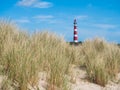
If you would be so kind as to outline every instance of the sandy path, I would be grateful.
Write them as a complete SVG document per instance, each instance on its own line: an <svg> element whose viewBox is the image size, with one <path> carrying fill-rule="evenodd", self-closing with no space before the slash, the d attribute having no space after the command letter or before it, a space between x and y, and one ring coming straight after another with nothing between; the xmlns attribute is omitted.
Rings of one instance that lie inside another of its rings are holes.
<svg viewBox="0 0 120 90"><path fill-rule="evenodd" d="M112 83L114 82L108 82L110 83L105 86L107 87L101 87L101 86L87 81L86 76L87 78L87 74L84 68L82 67L78 67L74 65L73 65L70 70L71 70L70 74L69 79L68 85L70 86L71 90L120 90L120 84ZM38 90L39 87L39 90L46 90L46 89L48 85L46 78L47 74L46 72L40 72L39 75L39 79L38 86L36 87L27 86L29 87L29 90ZM0 86L1 88L2 81L4 77L2 76L0 76ZM120 72L117 77L117 81L120 80Z"/></svg>
<svg viewBox="0 0 120 90"><path fill-rule="evenodd" d="M112 82L108 82L110 83L108 84L104 87L101 86L94 83L89 82L86 80L87 74L84 68L80 67L82 68L75 66L72 67L73 71L72 69L73 72L71 73L74 73L75 81L74 83L70 83L71 89L74 90L120 90L120 84L116 84ZM117 79L119 79L120 81L120 74L118 74Z"/></svg>

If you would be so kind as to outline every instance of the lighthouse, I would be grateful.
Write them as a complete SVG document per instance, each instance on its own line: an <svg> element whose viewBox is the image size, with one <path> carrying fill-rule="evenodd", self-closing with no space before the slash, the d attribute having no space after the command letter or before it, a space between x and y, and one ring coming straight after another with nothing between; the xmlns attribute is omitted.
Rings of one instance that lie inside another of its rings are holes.
<svg viewBox="0 0 120 90"><path fill-rule="evenodd" d="M77 22L75 18L74 21L74 34L73 41L74 43L78 43L78 35L77 26Z"/></svg>

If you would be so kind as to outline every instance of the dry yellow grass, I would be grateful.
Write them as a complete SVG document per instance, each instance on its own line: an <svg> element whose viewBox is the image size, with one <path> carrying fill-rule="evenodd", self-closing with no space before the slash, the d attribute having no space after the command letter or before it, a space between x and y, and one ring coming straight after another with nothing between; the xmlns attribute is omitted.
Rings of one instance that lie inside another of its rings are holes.
<svg viewBox="0 0 120 90"><path fill-rule="evenodd" d="M94 40L85 41L82 46L82 50L84 58L84 64L85 64L88 75L88 77L91 81L101 85L104 86L107 84L108 80L110 80L114 79L117 73L119 72L120 68L119 66L120 62L120 50L118 46L117 45L108 43L100 39L97 38Z"/></svg>
<svg viewBox="0 0 120 90"><path fill-rule="evenodd" d="M3 90L7 90L9 88L5 88L11 86L16 89L19 90L27 90L29 84L32 86L37 86L38 80L39 80L38 75L38 73L43 71L47 72L47 79L48 85L47 90L55 90L56 87L60 89L61 90L68 90L67 84L67 80L66 75L70 75L68 70L71 64L75 64L81 66L85 66L88 75L88 79L93 82L99 84L103 86L105 86L108 81L109 80L113 80L118 72L120 71L120 50L118 46L114 44L107 43L106 41L99 39L89 40L84 42L82 45L78 46L71 46L64 41L64 39L60 38L55 35L48 32L38 32L31 35L28 34L21 31L13 24L9 22L1 21L0 24L0 73L3 75L8 76L4 84L3 82Z"/></svg>

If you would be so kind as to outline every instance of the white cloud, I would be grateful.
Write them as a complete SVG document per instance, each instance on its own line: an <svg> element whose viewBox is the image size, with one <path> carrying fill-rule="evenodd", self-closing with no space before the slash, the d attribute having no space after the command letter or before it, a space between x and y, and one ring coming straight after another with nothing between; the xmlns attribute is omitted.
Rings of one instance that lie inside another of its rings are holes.
<svg viewBox="0 0 120 90"><path fill-rule="evenodd" d="M50 19L55 18L51 15L39 15L32 18L41 19Z"/></svg>
<svg viewBox="0 0 120 90"><path fill-rule="evenodd" d="M53 6L54 5L50 2L48 2L40 0L22 0L18 2L17 5L22 6L32 7L41 8L48 8Z"/></svg>
<svg viewBox="0 0 120 90"><path fill-rule="evenodd" d="M34 7L41 8L48 8L53 6L53 4L49 2L38 2L40 3L36 3L34 6Z"/></svg>
<svg viewBox="0 0 120 90"><path fill-rule="evenodd" d="M18 19L14 21L17 23L29 23L31 22L27 19Z"/></svg>
<svg viewBox="0 0 120 90"><path fill-rule="evenodd" d="M36 21L36 22L40 23L41 22L54 23L58 22L54 19L54 16L50 15L38 15L33 17Z"/></svg>
<svg viewBox="0 0 120 90"><path fill-rule="evenodd" d="M89 17L86 15L79 15L74 17L77 19L83 20Z"/></svg>
<svg viewBox="0 0 120 90"><path fill-rule="evenodd" d="M104 29L112 29L118 27L116 25L108 24L94 24L91 26L93 26Z"/></svg>
<svg viewBox="0 0 120 90"><path fill-rule="evenodd" d="M36 3L38 1L36 0L22 0L17 3L19 6L30 6Z"/></svg>

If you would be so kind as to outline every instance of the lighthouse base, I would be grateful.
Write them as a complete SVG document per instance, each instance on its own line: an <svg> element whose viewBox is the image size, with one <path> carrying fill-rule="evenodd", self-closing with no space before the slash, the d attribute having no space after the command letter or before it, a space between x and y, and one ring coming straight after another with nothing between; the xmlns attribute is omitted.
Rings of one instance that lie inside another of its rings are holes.
<svg viewBox="0 0 120 90"><path fill-rule="evenodd" d="M82 44L81 40L80 42L70 42L70 45L74 45L77 46Z"/></svg>

